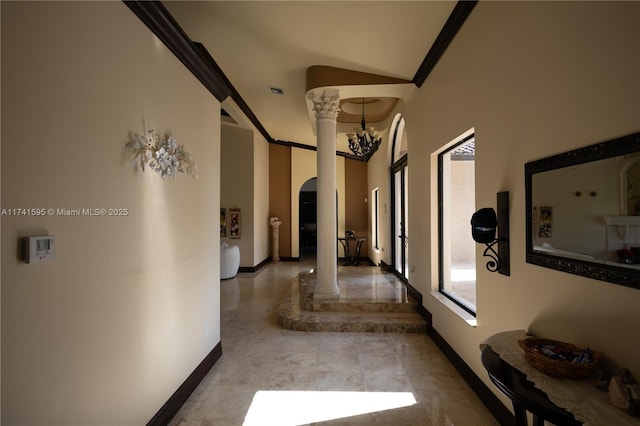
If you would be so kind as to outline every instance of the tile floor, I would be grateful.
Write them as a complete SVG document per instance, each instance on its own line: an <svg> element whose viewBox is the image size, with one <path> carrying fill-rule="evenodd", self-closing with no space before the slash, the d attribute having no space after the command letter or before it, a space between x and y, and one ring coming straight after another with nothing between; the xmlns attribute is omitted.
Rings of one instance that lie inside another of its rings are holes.
<svg viewBox="0 0 640 426"><path fill-rule="evenodd" d="M314 299L314 291L317 284L317 274L308 272L300 273L297 278L291 281L290 290L277 309L278 323L284 328L299 331L330 332L412 332L425 334L427 330L427 323L417 312L419 307L408 295L406 286L393 275L380 273L379 268L367 267L341 268L340 273L339 295L336 299L322 300Z"/></svg>
<svg viewBox="0 0 640 426"><path fill-rule="evenodd" d="M310 265L294 262L271 263L256 273L240 273L236 278L221 281L221 339L224 353L170 424L174 426L297 425L363 425L424 426L465 425L475 426L499 425L427 335L408 333L348 333L304 332L282 329L277 324L276 310L298 273L309 269ZM380 269L374 267L360 266L363 275L376 275ZM339 276L348 269L351 273L354 267L339 267Z"/></svg>

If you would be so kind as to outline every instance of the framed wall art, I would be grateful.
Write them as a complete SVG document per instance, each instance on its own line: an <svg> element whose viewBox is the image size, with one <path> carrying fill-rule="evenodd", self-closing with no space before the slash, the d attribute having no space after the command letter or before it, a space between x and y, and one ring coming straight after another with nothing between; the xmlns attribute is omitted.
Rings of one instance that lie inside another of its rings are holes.
<svg viewBox="0 0 640 426"><path fill-rule="evenodd" d="M229 209L229 238L241 238L241 232L240 209Z"/></svg>
<svg viewBox="0 0 640 426"><path fill-rule="evenodd" d="M227 236L227 215L226 208L220 208L220 237L222 238L226 238Z"/></svg>
<svg viewBox="0 0 640 426"><path fill-rule="evenodd" d="M540 207L539 212L539 220L538 237L545 238L551 238L552 234L553 216L553 211L552 207Z"/></svg>

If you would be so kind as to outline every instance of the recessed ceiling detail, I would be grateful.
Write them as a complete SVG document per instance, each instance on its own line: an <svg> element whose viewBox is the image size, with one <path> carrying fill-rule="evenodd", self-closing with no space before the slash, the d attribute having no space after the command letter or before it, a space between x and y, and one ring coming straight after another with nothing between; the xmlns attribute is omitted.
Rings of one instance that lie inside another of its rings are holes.
<svg viewBox="0 0 640 426"><path fill-rule="evenodd" d="M311 100L313 93L325 90L337 91L340 98L340 111L336 121L343 126L338 126L338 133L348 133L359 129L363 114L363 107L362 103L364 98L364 117L367 123L374 123L379 132L383 132L388 128L389 118L400 100L406 100L415 87L409 80L327 66L318 65L307 68L307 89L306 98L311 125L315 134L315 117Z"/></svg>
<svg viewBox="0 0 640 426"><path fill-rule="evenodd" d="M367 122L382 122L388 117L395 107L399 98L383 97L368 98L364 97L364 114ZM362 98L351 98L347 99L341 99L340 104L340 112L336 121L343 123L360 123L362 116Z"/></svg>
<svg viewBox="0 0 640 426"><path fill-rule="evenodd" d="M375 74L356 71L329 66L316 65L308 68L306 78L306 88L307 92L313 89L322 87L333 86L376 85L405 84L411 84L412 82L408 80Z"/></svg>

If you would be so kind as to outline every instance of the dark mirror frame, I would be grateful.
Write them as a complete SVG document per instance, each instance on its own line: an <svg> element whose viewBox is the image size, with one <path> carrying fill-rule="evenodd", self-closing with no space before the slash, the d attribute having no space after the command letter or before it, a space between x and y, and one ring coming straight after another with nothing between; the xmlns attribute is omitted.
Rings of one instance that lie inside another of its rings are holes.
<svg viewBox="0 0 640 426"><path fill-rule="evenodd" d="M530 162L525 164L526 227L526 262L544 267L625 286L640 289L640 270L607 264L573 259L541 252L533 250L533 227L532 182L534 174L557 169L628 154L640 152L640 132L632 134L538 160Z"/></svg>

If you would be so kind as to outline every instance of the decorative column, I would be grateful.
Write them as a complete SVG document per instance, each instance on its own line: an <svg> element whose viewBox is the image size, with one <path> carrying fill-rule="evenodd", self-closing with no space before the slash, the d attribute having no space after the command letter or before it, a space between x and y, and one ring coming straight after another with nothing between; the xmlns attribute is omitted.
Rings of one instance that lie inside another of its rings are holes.
<svg viewBox="0 0 640 426"><path fill-rule="evenodd" d="M339 109L339 96L337 90L319 92L313 94L313 102L316 119L317 141L317 232L317 281L314 293L314 299L330 299L339 297L339 289L337 281L337 236L336 171L336 121Z"/></svg>
<svg viewBox="0 0 640 426"><path fill-rule="evenodd" d="M280 260L279 255L279 226L283 223L276 217L270 217L270 224L272 228L272 259L275 263Z"/></svg>

